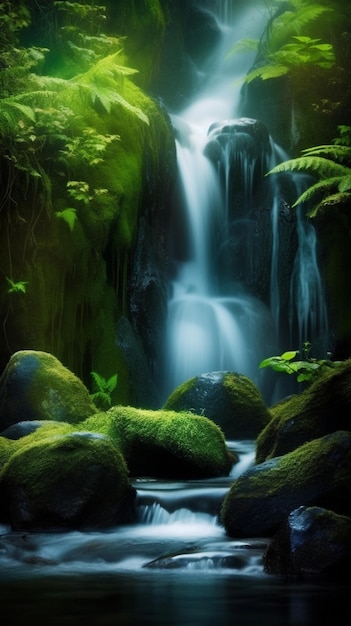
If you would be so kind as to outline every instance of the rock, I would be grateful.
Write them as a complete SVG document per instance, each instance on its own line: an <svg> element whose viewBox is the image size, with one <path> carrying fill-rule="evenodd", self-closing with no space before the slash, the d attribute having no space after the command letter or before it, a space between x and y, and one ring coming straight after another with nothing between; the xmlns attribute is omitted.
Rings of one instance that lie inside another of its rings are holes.
<svg viewBox="0 0 351 626"><path fill-rule="evenodd" d="M351 515L351 433L347 431L339 431L324 437L308 442L291 453L268 460L248 470L234 482L224 500L221 511L222 522L228 534L234 537L261 537L272 536L293 510L300 506L322 506L342 515Z"/></svg>
<svg viewBox="0 0 351 626"><path fill-rule="evenodd" d="M83 420L98 410L91 399L88 391L80 379L69 370L55 357L49 353L31 350L23 350L12 355L0 379L0 432L18 422L32 420L49 420L64 421L75 424Z"/></svg>
<svg viewBox="0 0 351 626"><path fill-rule="evenodd" d="M95 433L71 432L71 433L38 439L37 432L12 444L17 447L0 474L0 484L1 522L10 524L14 530L41 530L88 529L103 528L133 520L136 490L129 484L127 467L121 454L108 438Z"/></svg>
<svg viewBox="0 0 351 626"><path fill-rule="evenodd" d="M234 372L224 371L205 373L190 379L175 389L166 401L164 408L168 410L179 411L191 411L196 414L205 416L217 424L222 430L226 438L234 440L255 439L260 432L267 424L271 417L258 389L248 377Z"/></svg>
<svg viewBox="0 0 351 626"><path fill-rule="evenodd" d="M220 428L207 418L189 413L161 410L157 411L120 406L114 406L106 412L91 417L81 424L81 428L90 431L99 432L109 436L118 446L125 458L131 476L148 476L164 478L195 479L228 475L235 460L227 448L224 436Z"/></svg>
<svg viewBox="0 0 351 626"><path fill-rule="evenodd" d="M285 454L294 450L299 446L308 441L319 438L338 430L351 430L351 358L342 364L331 369L308 388L300 394L286 399L271 408L272 419L259 435L256 444L256 462L261 463L267 459Z"/></svg>
<svg viewBox="0 0 351 626"><path fill-rule="evenodd" d="M264 154L270 153L271 149L268 129L263 123L255 119L247 118L240 118L231 120L224 120L213 123L208 130L208 135L209 139L205 147L204 153L211 161L220 161L223 157L225 152L230 148L231 154L245 153L252 158L260 157Z"/></svg>
<svg viewBox="0 0 351 626"><path fill-rule="evenodd" d="M350 578L351 538L351 518L337 514L324 508L302 506L291 512L287 520L277 532L264 555L264 568L267 573L292 578L320 577L345 581Z"/></svg>

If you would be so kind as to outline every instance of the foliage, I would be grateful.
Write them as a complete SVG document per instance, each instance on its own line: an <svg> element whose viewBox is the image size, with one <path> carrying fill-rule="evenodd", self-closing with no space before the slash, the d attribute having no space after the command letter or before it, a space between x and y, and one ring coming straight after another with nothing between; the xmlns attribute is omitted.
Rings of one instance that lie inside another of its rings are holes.
<svg viewBox="0 0 351 626"><path fill-rule="evenodd" d="M76 210L75 208L67 208L63 210L55 212L55 216L59 218L64 220L68 225L72 233L75 223L77 219Z"/></svg>
<svg viewBox="0 0 351 626"><path fill-rule="evenodd" d="M28 283L28 281L18 281L16 282L11 279L12 278L6 277L7 283L8 281L9 286L7 290L8 293L26 293L26 286Z"/></svg>
<svg viewBox="0 0 351 626"><path fill-rule="evenodd" d="M260 362L259 368L271 367L275 371L284 373L290 375L296 375L298 382L305 382L309 384L313 383L316 379L328 369L339 366L342 362L336 361L332 361L328 359L317 359L309 356L311 348L310 342L304 342L302 352L305 359L293 361L300 354L300 350L288 351L284 352L282 355L269 357Z"/></svg>
<svg viewBox="0 0 351 626"><path fill-rule="evenodd" d="M257 49L262 62L248 73L245 78L245 82L249 83L256 79L266 80L286 76L300 75L314 67L322 69L330 69L335 64L335 57L332 45L317 38L311 37L308 33L308 28L310 24L319 20L325 20L332 10L326 6L318 3L301 0L292 0L288 3L282 0L275 4L279 7L271 16L263 38L259 42L249 39L239 41L232 49L232 53L246 52Z"/></svg>
<svg viewBox="0 0 351 626"><path fill-rule="evenodd" d="M266 175L295 171L303 171L311 174L319 179L300 195L293 205L295 207L299 204L309 201L313 201L313 207L306 213L310 217L315 217L319 211L338 205L349 204L351 200L351 126L342 125L338 127L340 137L333 140L332 145L322 145L309 148L302 151L303 156L287 160L270 170Z"/></svg>
<svg viewBox="0 0 351 626"><path fill-rule="evenodd" d="M95 392L91 394L91 398L97 406L103 410L110 407L112 403L111 396L112 392L116 389L117 385L118 375L116 374L112 375L110 378L106 379L102 376L96 372L92 371L91 374L96 390Z"/></svg>

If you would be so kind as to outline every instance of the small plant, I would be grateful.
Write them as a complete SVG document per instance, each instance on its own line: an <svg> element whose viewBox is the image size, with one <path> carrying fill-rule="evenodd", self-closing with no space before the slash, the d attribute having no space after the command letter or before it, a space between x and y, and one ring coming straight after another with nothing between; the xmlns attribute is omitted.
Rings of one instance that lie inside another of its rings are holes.
<svg viewBox="0 0 351 626"><path fill-rule="evenodd" d="M91 394L91 398L98 408L104 410L110 407L112 403L111 395L117 386L118 375L116 374L112 375L110 378L106 379L102 376L96 372L92 371L91 374L96 391Z"/></svg>
<svg viewBox="0 0 351 626"><path fill-rule="evenodd" d="M302 351L305 360L294 360L299 354L300 350L288 351L284 352L282 355L269 357L260 362L259 368L270 367L275 371L282 372L291 375L296 375L298 382L304 382L311 384L323 373L328 369L339 366L342 362L338 361L332 361L328 359L317 359L310 356L311 342L304 342Z"/></svg>
<svg viewBox="0 0 351 626"><path fill-rule="evenodd" d="M17 293L21 292L22 293L26 293L26 286L28 283L28 281L19 281L15 282L10 278L6 277L6 279L9 285L7 291L7 293Z"/></svg>
<svg viewBox="0 0 351 626"><path fill-rule="evenodd" d="M76 221L77 220L76 209L72 208L67 208L62 211L59 211L55 212L56 217L57 217L64 220L67 224L72 232Z"/></svg>

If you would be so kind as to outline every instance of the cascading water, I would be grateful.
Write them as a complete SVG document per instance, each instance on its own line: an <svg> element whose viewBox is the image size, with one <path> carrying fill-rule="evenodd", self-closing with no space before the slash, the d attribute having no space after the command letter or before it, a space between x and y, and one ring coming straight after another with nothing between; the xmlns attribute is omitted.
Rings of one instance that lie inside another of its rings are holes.
<svg viewBox="0 0 351 626"><path fill-rule="evenodd" d="M276 179L265 183L264 175L272 166L285 158L280 149L258 123L238 116L241 89L234 82L244 75L254 60L250 54L233 61L228 53L236 41L245 37L259 38L267 20L261 10L261 3L251 5L242 13L234 10L233 3L218 3L217 19L222 35L217 51L208 62L207 77L200 92L187 109L172 117L176 135L180 193L185 215L182 236L187 245L176 243L174 248L182 247L182 255L174 260L177 268L168 305L168 324L166 342L164 396L168 396L179 384L192 377L209 371L232 370L249 376L264 393L264 378L258 364L262 359L285 350L299 348L304 341L314 342L315 336L327 335L327 318L317 261L315 233L312 225L306 225L301 211L297 211L297 223L294 227L297 253L283 287L287 293L286 281L290 280L290 302L281 303L282 281L280 263L287 253L280 238L279 213L282 200ZM259 214L264 212L258 204L256 189L265 187L265 196L261 201L269 206L270 234L266 233ZM270 389L266 401L272 401L273 393ZM263 265L268 278L265 286Z"/></svg>

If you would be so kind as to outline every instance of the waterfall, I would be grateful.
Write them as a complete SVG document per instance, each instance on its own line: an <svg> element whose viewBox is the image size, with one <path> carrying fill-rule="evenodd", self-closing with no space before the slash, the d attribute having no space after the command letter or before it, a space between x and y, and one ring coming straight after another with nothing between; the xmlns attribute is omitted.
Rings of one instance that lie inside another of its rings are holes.
<svg viewBox="0 0 351 626"><path fill-rule="evenodd" d="M180 193L176 209L177 219L182 221L180 236L173 246L175 271L169 299L164 366L164 399L180 384L191 377L215 370L232 370L246 375L264 392L264 376L258 365L262 359L288 349L298 348L305 341L313 341L314 337L327 329L327 318L317 260L315 232L312 225L306 223L300 210L297 214L296 232L297 252L290 274L290 299L288 305L281 302L281 262L285 254L279 226L281 195L276 178L265 184L265 208L254 206L253 199L259 185L264 186L264 174L285 156L259 122L251 128L250 124L255 121L239 117L240 87L234 82L249 70L254 58L252 53L232 58L228 53L236 41L243 38L259 38L266 24L261 2L248 3L245 9L236 9L233 2L211 2L218 7L216 17L222 36L217 51L209 58L207 79L202 81L202 89L185 110L171 117L175 129ZM270 214L270 233L266 232L261 217L267 206ZM299 345L280 345L282 334L285 342L297 340ZM290 336L280 330L283 322L290 328ZM264 283L264 272L267 276L268 287ZM208 1L202 3L208 11Z"/></svg>

